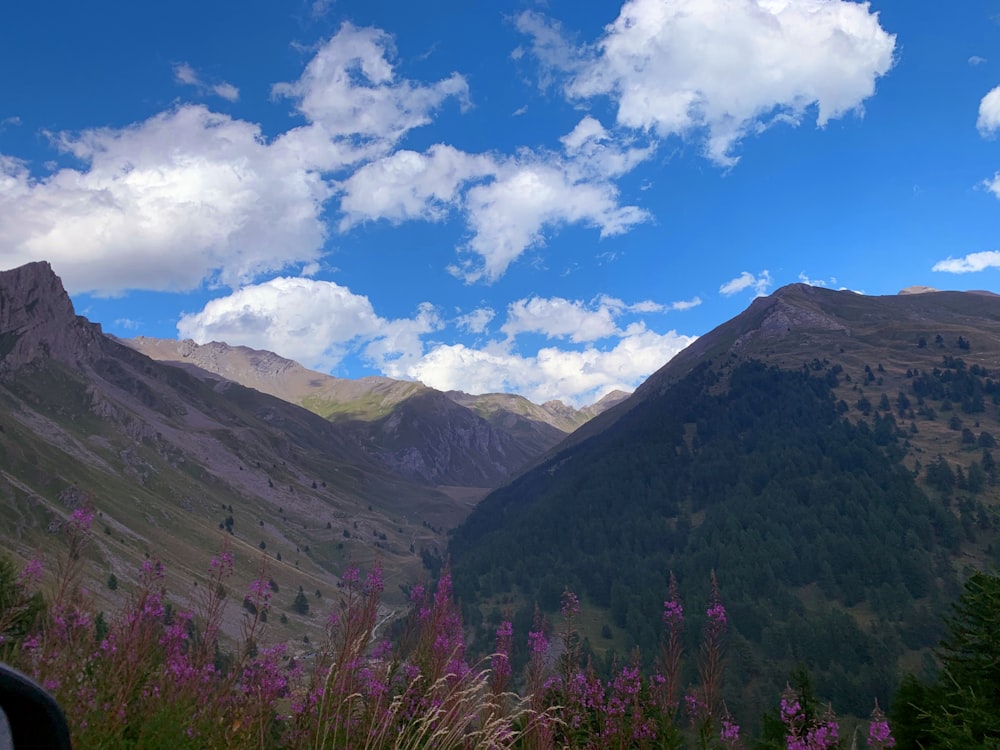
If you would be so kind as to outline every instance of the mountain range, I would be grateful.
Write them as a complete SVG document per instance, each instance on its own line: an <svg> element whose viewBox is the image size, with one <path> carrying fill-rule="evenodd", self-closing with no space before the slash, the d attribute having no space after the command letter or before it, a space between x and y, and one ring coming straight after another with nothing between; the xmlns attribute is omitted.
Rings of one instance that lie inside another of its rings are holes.
<svg viewBox="0 0 1000 750"><path fill-rule="evenodd" d="M136 339L126 342L103 334L100 326L76 315L61 282L47 263L35 263L0 273L0 545L21 558L59 549L57 531L78 504L90 501L98 514L90 557L91 587L111 600L118 596L103 584L112 577L127 585L146 556L160 557L171 575L171 589L184 595L203 575L214 552L225 543L236 551L239 586L257 574L262 561L278 586L329 594L337 584L337 575L350 563L368 566L378 557L386 568L390 602L445 554L445 532L457 524L485 492L553 446L572 428L615 401L615 397L584 412L556 403L537 406L517 396L444 394L419 384L374 377L352 382L313 372L274 354L218 344ZM302 618L287 629L317 627L313 619Z"/></svg>
<svg viewBox="0 0 1000 750"><path fill-rule="evenodd" d="M669 573L676 573L689 615L688 646L695 653L709 581L714 571L730 614L729 699L733 705L761 711L800 664L814 676L818 693L860 716L874 695L887 702L902 671L932 668L927 654L941 633L939 619L968 571L1000 560L999 474L992 455L1000 429L1000 298L988 292L911 291L887 298L801 285L783 287L696 341L628 396L617 393L581 411L556 402L538 405L508 394L469 395L378 377L350 381L314 372L272 353L218 343L114 338L77 314L50 265L36 263L0 273L0 545L18 558L58 556L60 530L75 507L89 502L97 513L88 559L88 585L110 605L127 594L140 561L151 555L165 562L169 589L182 601L204 580L209 558L221 547L231 548L238 562L234 591L262 573L275 583L275 607L285 615L273 635L291 640L321 630L323 618L290 610L300 587L324 610L348 564L385 564L388 608L403 606L407 585L439 568L449 556L467 624L481 649L489 650L495 625L507 615L526 631L538 606L555 623L562 590L572 587L581 597L580 635L594 663L606 669L637 647L652 662ZM240 614L235 606L227 630L238 636Z"/></svg>

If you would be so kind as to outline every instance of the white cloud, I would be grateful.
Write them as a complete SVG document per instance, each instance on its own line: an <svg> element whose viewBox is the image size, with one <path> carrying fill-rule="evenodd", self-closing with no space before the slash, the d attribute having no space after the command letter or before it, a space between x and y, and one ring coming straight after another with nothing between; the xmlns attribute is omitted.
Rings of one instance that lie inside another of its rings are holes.
<svg viewBox="0 0 1000 750"><path fill-rule="evenodd" d="M996 172L991 179L984 180L982 184L986 189L994 194L998 198L1000 198L1000 172Z"/></svg>
<svg viewBox="0 0 1000 750"><path fill-rule="evenodd" d="M313 18L318 18L324 16L335 3L335 0L314 0L311 5L310 11Z"/></svg>
<svg viewBox="0 0 1000 750"><path fill-rule="evenodd" d="M971 66L977 66L988 62L987 58L978 55L974 55L968 58L968 64Z"/></svg>
<svg viewBox="0 0 1000 750"><path fill-rule="evenodd" d="M628 0L592 50L569 51L558 27L531 13L522 15L517 28L533 37L533 51L547 70L569 74L566 92L572 99L608 95L617 103L617 124L665 136L704 132L706 155L718 164L731 165L738 160L732 153L740 139L777 121L798 123L808 108L816 105L818 126L852 111L860 111L863 101L874 94L876 80L892 67L895 37L885 32L867 3L830 0Z"/></svg>
<svg viewBox="0 0 1000 750"><path fill-rule="evenodd" d="M412 319L402 319L391 321L380 329L377 336L364 347L364 355L370 362L384 373L389 374L408 371L420 361L424 352L423 335L441 330L444 326L435 307L426 301L420 305L416 314Z"/></svg>
<svg viewBox="0 0 1000 750"><path fill-rule="evenodd" d="M602 238L618 235L649 219L649 213L635 206L620 206L617 188L609 181L590 179L579 174L573 166L553 158L548 160L529 157L523 160L513 159L499 166L495 179L485 184L476 184L466 192L464 206L473 235L464 249L479 258L464 259L449 269L469 282L483 279L491 283L503 275L509 266L528 249L544 244L546 231L568 224L579 223L598 228Z"/></svg>
<svg viewBox="0 0 1000 750"><path fill-rule="evenodd" d="M468 103L468 84L461 75L455 74L434 84L422 85L397 78L392 61L394 54L392 37L384 31L374 28L359 28L345 22L335 36L319 49L297 81L273 85L273 95L294 99L297 108L310 122L320 126L329 137L349 136L363 140L371 139L389 144L395 143L410 130L430 122L432 112L448 99L454 97L465 107Z"/></svg>
<svg viewBox="0 0 1000 750"><path fill-rule="evenodd" d="M757 296L762 296L766 294L773 282L769 271L764 270L757 276L745 271L737 277L727 282L720 286L719 292L726 296L731 296L747 289L753 289Z"/></svg>
<svg viewBox="0 0 1000 750"><path fill-rule="evenodd" d="M573 301L558 297L546 298L535 297L517 300L508 306L507 319L500 330L510 339L524 333L538 333L550 338L567 338L574 343L592 342L609 337L622 336L625 332L617 322L624 313L657 313L665 311L664 305L648 300L629 305L617 298L601 295L589 303L577 300Z"/></svg>
<svg viewBox="0 0 1000 750"><path fill-rule="evenodd" d="M540 333L549 338L568 338L575 343L596 341L616 334L618 330L615 319L620 309L601 300L595 304L587 305L580 301L572 301L557 297L545 298L534 297L515 301L508 306L506 321L500 330L510 338L523 333Z"/></svg>
<svg viewBox="0 0 1000 750"><path fill-rule="evenodd" d="M457 317L454 322L459 329L472 333L481 334L486 332L488 324L495 318L496 312L491 308L487 307L485 308L478 308L467 314Z"/></svg>
<svg viewBox="0 0 1000 750"><path fill-rule="evenodd" d="M804 272L800 272L798 276L799 281L810 286L823 287L831 286L835 289L838 283L836 277L830 277L829 280L817 279L812 279Z"/></svg>
<svg viewBox="0 0 1000 750"><path fill-rule="evenodd" d="M977 127L980 133L984 136L995 134L1000 128L1000 86L997 86L985 95L982 99L980 103L977 122Z"/></svg>
<svg viewBox="0 0 1000 750"><path fill-rule="evenodd" d="M212 300L199 312L184 314L177 325L179 336L201 342L218 341L272 351L308 366L329 370L337 365L347 351L382 334L392 324L377 315L367 297L358 295L335 283L302 278L278 277L264 283L246 286L226 296Z"/></svg>
<svg viewBox="0 0 1000 750"><path fill-rule="evenodd" d="M85 163L85 169L64 168L45 178L33 179L24 163L0 157L0 235L6 239L0 257L6 268L41 259L52 261L71 292L118 293L124 289L188 290L211 278L232 286L258 275L318 259L327 232L320 213L331 191L318 174L295 160L280 144L266 144L257 126L212 112L201 106L183 106L122 130L102 129L55 136L57 146Z"/></svg>
<svg viewBox="0 0 1000 750"><path fill-rule="evenodd" d="M178 324L178 335L201 343L216 340L273 351L316 369L328 371L337 367L348 353L357 353L376 369L390 377L419 380L441 390L456 389L471 393L517 392L538 403L555 398L578 405L592 403L613 389L632 389L695 339L672 331L661 334L649 330L641 320L619 327L602 322L602 309L613 319L629 313L660 312L663 307L648 301L629 305L613 297L602 296L589 306L557 300L543 300L539 305L525 299L511 305L504 330L508 339L491 341L477 348L462 344L440 344L429 338L445 327L436 308L427 302L420 305L411 318L389 320L377 314L368 298L335 283L298 277L279 277L263 283L249 285L206 304L202 310L184 315ZM548 347L521 353L513 334L546 331L584 343L578 348ZM483 333L495 314L491 308L479 308L454 320L455 324L473 333ZM609 330L607 345L598 348L586 335L574 336L568 327L575 320L594 335L603 334L602 327ZM558 314L548 315L549 329L542 328L542 317L549 308Z"/></svg>
<svg viewBox="0 0 1000 750"><path fill-rule="evenodd" d="M696 296L690 300L684 301L675 301L669 305L669 310L680 311L686 311L702 304L701 298Z"/></svg>
<svg viewBox="0 0 1000 750"><path fill-rule="evenodd" d="M230 83L224 82L223 83L212 85L212 91L218 96L231 102L237 101L239 97L239 89Z"/></svg>
<svg viewBox="0 0 1000 750"><path fill-rule="evenodd" d="M388 156L361 167L340 185L343 195L340 206L344 214L339 227L344 231L365 220L386 219L393 222L419 219L431 221L441 220L460 198L460 188L469 181L494 172L496 168L490 157L470 155L447 145L436 144L423 154L407 150L399 150Z"/></svg>
<svg viewBox="0 0 1000 750"><path fill-rule="evenodd" d="M617 142L622 140L620 134L616 140L598 120L588 115L581 120L572 132L560 139L567 154L575 159L581 168L591 172L598 178L611 178L624 175L640 163L651 157L655 149L651 144L640 148L625 148Z"/></svg>
<svg viewBox="0 0 1000 750"><path fill-rule="evenodd" d="M219 283L235 288L262 276L300 266L316 269L326 239L325 204L334 193L326 175L385 155L406 132L429 121L431 113L449 96L467 102L467 85L459 75L426 86L397 77L393 68L391 39L382 31L345 25L317 51L298 81L274 86L275 94L292 98L308 122L267 141L258 125L215 113L202 106L183 105L122 129L103 128L52 136L54 145L83 164L41 176L32 173L27 163L0 154L0 262L7 268L41 258L53 262L70 291L114 295L130 289L178 291ZM228 84L207 85L192 66L183 62L173 67L176 81L230 98L239 93ZM415 190L413 200L435 200L433 189L426 197Z"/></svg>
<svg viewBox="0 0 1000 750"><path fill-rule="evenodd" d="M949 258L939 261L932 266L933 271L953 273L962 273L979 272L987 269L1000 267L1000 251L983 251L969 254L961 258Z"/></svg>
<svg viewBox="0 0 1000 750"><path fill-rule="evenodd" d="M200 86L201 82L193 67L186 63L178 63L173 67L175 79L177 82L185 85Z"/></svg>
<svg viewBox="0 0 1000 750"><path fill-rule="evenodd" d="M175 80L180 84L194 86L201 94L212 93L231 102L239 100L239 89L232 84L225 82L210 85L204 82L192 66L187 63L177 63L173 68Z"/></svg>
<svg viewBox="0 0 1000 750"><path fill-rule="evenodd" d="M544 245L546 233L566 224L580 223L600 229L601 238L621 234L649 218L649 214L636 206L620 206L618 189L610 180L629 171L652 153L651 148L623 148L612 142L598 121L586 116L563 141L567 154L524 150L512 157L489 154L469 154L443 144L435 144L423 154L403 149L371 162L340 183L342 219L339 226L343 232L366 220L441 220L453 209L463 214L472 236L460 250L466 255L448 270L467 281L496 281L528 249Z"/></svg>
<svg viewBox="0 0 1000 750"><path fill-rule="evenodd" d="M436 346L410 368L393 373L398 377L416 378L428 385L443 390L460 390L470 393L506 392L519 393L535 403L558 399L579 406L594 402L613 390L631 390L671 359L674 355L694 341L695 337L679 335L674 331L659 335L640 326L633 326L613 347L602 349L590 346L582 350L569 350L550 347L541 349L534 355L521 355L499 345L475 349L460 344Z"/></svg>
<svg viewBox="0 0 1000 750"><path fill-rule="evenodd" d="M538 82L539 88L544 91L555 83L557 73L562 73L576 69L583 63L580 50L573 44L559 22L534 11L524 11L515 18L515 26L518 31L530 37L531 43L530 53L542 63ZM519 46L512 55L515 59L521 59L526 51Z"/></svg>

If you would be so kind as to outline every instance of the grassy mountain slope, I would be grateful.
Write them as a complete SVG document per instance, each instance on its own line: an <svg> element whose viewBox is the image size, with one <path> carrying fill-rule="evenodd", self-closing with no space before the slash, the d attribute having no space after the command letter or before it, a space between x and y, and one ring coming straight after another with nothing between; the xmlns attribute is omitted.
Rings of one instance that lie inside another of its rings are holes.
<svg viewBox="0 0 1000 750"><path fill-rule="evenodd" d="M160 557L170 574L169 590L187 593L203 579L211 556L223 544L232 545L237 560L237 591L256 575L263 559L280 590L275 599L279 611L289 606L299 586L320 596L315 610L323 610L338 581L336 575L351 562L366 566L379 557L385 564L389 602L402 600L399 586L422 577L422 553L435 555L443 549L443 532L469 512L469 497L444 493L388 470L351 436L323 418L277 398L228 381L211 381L157 362L101 334L100 328L74 315L70 301L48 265L39 263L0 273L0 513L0 546L22 560L41 554L50 564L61 548L59 529L80 502L92 502L97 513L89 568L89 587L109 600L122 596L145 555ZM303 617L290 613L288 625L272 624L280 637L300 636L323 627L322 615ZM239 605L232 607L231 635L239 632ZM115 593L105 585L112 573L124 585Z"/></svg>
<svg viewBox="0 0 1000 750"><path fill-rule="evenodd" d="M964 565L985 566L996 554L997 502L996 471L989 448L1000 427L1000 297L979 294L943 293L875 298L796 285L754 302L746 312L698 340L640 387L633 397L584 426L543 463L487 497L454 534L451 548L456 584L472 619L496 620L504 606L520 607L519 618L529 618L532 601L553 612L565 585L578 590L589 609L583 633L598 654L614 646L623 654L634 645L653 655L669 570L677 574L692 616L688 631L694 642L711 569L716 569L734 628L730 646L731 701L754 709L782 687L790 669L802 662L812 670L819 691L844 710L864 713L873 694L886 701L902 665L920 667L920 653L938 638L936 614L953 595Z"/></svg>

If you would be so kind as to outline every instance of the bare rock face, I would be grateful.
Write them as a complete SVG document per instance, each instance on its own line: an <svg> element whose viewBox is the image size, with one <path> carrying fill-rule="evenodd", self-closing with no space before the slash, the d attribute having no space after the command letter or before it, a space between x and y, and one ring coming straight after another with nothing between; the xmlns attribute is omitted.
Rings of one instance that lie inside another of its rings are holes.
<svg viewBox="0 0 1000 750"><path fill-rule="evenodd" d="M12 270L0 272L0 378L8 377L25 365L42 358L51 358L76 367L94 358L99 352L101 332L100 327L76 315L71 301L58 277L47 262L34 262Z"/></svg>

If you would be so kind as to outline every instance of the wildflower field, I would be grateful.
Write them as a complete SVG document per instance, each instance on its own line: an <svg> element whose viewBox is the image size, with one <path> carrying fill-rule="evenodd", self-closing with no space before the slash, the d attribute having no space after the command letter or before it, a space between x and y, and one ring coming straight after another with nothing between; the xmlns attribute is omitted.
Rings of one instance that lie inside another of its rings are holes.
<svg viewBox="0 0 1000 750"><path fill-rule="evenodd" d="M790 688L775 701L777 718L768 735L748 739L722 700L727 614L713 576L695 684L682 684L684 609L673 577L662 612L664 637L654 673L643 674L638 653L604 681L581 658L575 620L581 608L574 593L564 591L559 626L555 630L539 616L529 633L515 634L509 620L498 626L493 655L474 663L467 661L462 625L446 568L431 591L418 584L410 589L411 610L397 638L388 641L377 618L384 583L378 564L364 574L351 567L342 576L341 599L326 616L326 639L313 650L293 656L285 644L267 642L266 623L272 596L265 563L245 594L242 637L229 651L220 640L220 621L238 592L230 591L234 557L225 548L210 561L201 595L187 611L167 604L163 568L154 560L145 561L138 586L124 607L109 616L98 612L78 584L92 512L80 507L68 526L68 549L53 590L44 596L38 589L43 570L34 560L18 572L5 560L0 575L0 656L51 690L65 710L76 748L507 748L704 748L781 747L793 750L846 746L845 741L881 749L897 743L877 705L865 733L843 738L831 706L821 706L806 690ZM513 673L511 655L515 637L528 644L529 659L522 675Z"/></svg>

